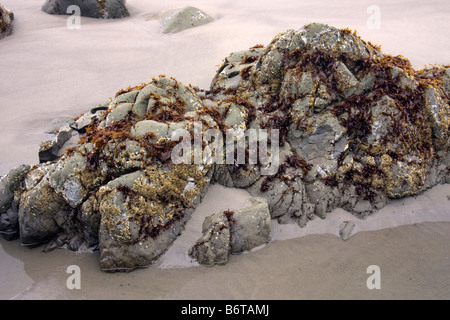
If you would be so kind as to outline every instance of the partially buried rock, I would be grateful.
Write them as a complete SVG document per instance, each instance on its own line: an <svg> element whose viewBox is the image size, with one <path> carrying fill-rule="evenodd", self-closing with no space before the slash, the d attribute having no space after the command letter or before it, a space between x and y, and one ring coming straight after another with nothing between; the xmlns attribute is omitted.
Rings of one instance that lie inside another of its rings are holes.
<svg viewBox="0 0 450 320"><path fill-rule="evenodd" d="M203 235L189 251L189 255L203 265L210 266L216 264L223 264L227 262L228 258L228 254L238 254L247 251L264 244L270 242L270 214L266 199L260 198L253 198L251 206L239 210L233 211L227 210L217 214L207 217L203 224Z"/></svg>
<svg viewBox="0 0 450 320"><path fill-rule="evenodd" d="M346 240L351 236L355 226L355 223L352 221L345 221L341 224L339 234L341 238L345 241Z"/></svg>
<svg viewBox="0 0 450 320"><path fill-rule="evenodd" d="M69 7L74 5L79 7L81 16L105 19L111 19L128 17L130 14L126 6L126 0L47 0L42 7L42 11L51 14L57 14L61 15L68 14L73 14L72 10L67 11Z"/></svg>
<svg viewBox="0 0 450 320"><path fill-rule="evenodd" d="M9 35L12 33L12 21L14 18L14 14L0 3L0 39Z"/></svg>
<svg viewBox="0 0 450 320"><path fill-rule="evenodd" d="M187 29L203 25L214 21L214 19L206 13L199 9L194 7L185 7L183 8L169 11L164 14L161 20L162 28L162 33L175 33Z"/></svg>

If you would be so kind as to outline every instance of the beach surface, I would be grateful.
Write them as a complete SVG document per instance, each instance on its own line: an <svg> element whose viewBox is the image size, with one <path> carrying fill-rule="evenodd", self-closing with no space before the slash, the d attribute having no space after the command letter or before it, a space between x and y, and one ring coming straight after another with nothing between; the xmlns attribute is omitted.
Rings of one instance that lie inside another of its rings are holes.
<svg viewBox="0 0 450 320"><path fill-rule="evenodd" d="M49 15L39 10L45 0L3 0L1 4L15 12L13 35L0 40L0 64L2 68L0 83L0 176L17 165L38 163L39 142L54 137L45 133L54 118L71 118L107 101L120 89L150 81L152 77L162 74L174 77L183 83L207 89L221 61L232 52L246 49L260 43L266 45L281 31L300 28L309 22L321 22L341 28L356 29L362 38L382 46L383 52L408 57L415 68L423 68L425 64L450 64L450 44L448 40L450 5L448 1L333 1L165 1L127 0L131 17L117 20L102 20L82 18L80 30L67 29L67 16ZM303 228L293 225L281 225L272 220L271 242L248 253L230 256L227 265L210 267L199 266L187 256L187 250L199 238L204 217L222 210L243 208L249 204L249 195L246 191L213 185L181 235L165 255L152 266L125 274L102 273L98 264L98 252L75 253L62 249L42 254L43 246L32 249L20 246L20 242L0 240L0 299L450 299L450 188L449 184L437 186L416 197L396 200L365 220L360 220L344 210L336 209L324 220L317 218ZM164 11L188 5L200 8L216 19L212 23L173 34L161 34L159 18ZM69 290L66 285L69 265L78 265L81 271L81 289ZM373 265L379 266L381 273L381 289L370 290L366 284L369 274L367 268ZM339 226L350 219L356 225L351 238L344 242L339 236ZM368 7L375 4L380 10L380 29L370 28Z"/></svg>

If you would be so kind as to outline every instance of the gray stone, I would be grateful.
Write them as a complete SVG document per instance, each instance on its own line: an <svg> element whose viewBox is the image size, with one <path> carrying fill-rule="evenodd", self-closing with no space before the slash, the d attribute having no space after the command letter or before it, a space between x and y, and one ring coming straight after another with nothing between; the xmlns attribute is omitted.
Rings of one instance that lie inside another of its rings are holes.
<svg viewBox="0 0 450 320"><path fill-rule="evenodd" d="M59 132L60 128L64 127L67 125L73 124L73 116L59 116L61 117L54 118L50 123L46 129L45 128L44 133L51 134L55 134Z"/></svg>
<svg viewBox="0 0 450 320"><path fill-rule="evenodd" d="M340 236L344 241L348 239L352 234L355 224L353 221L345 221L341 224L339 234Z"/></svg>
<svg viewBox="0 0 450 320"><path fill-rule="evenodd" d="M150 100L149 96L155 91L157 91L158 87L157 89L153 84L150 84L140 90L136 97L136 99L132 109L134 113L138 115L139 118L142 118L145 114L147 112L148 106Z"/></svg>
<svg viewBox="0 0 450 320"><path fill-rule="evenodd" d="M315 215L314 216L315 209L315 205L311 203L303 203L302 206L303 216L304 216L309 220L313 220Z"/></svg>
<svg viewBox="0 0 450 320"><path fill-rule="evenodd" d="M164 14L161 20L162 28L162 33L175 33L187 29L200 26L214 21L214 19L206 13L201 10L197 8L188 6L183 8L169 11Z"/></svg>
<svg viewBox="0 0 450 320"><path fill-rule="evenodd" d="M224 123L230 128L237 128L243 124L244 122L244 118L241 110L237 105L233 103L229 107L226 118L225 117Z"/></svg>
<svg viewBox="0 0 450 320"><path fill-rule="evenodd" d="M47 141L43 141L40 146L38 154L39 160L40 163L44 163L50 161L52 161L58 158L59 147L57 145L55 140L49 140Z"/></svg>
<svg viewBox="0 0 450 320"><path fill-rule="evenodd" d="M16 238L19 236L18 229L18 215L17 204L13 205L14 199L14 193L17 192L26 175L27 175L31 167L27 165L22 165L12 170L11 170L9 174L1 178L0 179L0 234L7 240L11 240Z"/></svg>
<svg viewBox="0 0 450 320"><path fill-rule="evenodd" d="M82 229L84 242L87 248L90 248L98 245L98 237L99 229L101 218L99 211L99 204L95 195L93 195L86 200L82 205L80 209L79 220L82 225Z"/></svg>
<svg viewBox="0 0 450 320"><path fill-rule="evenodd" d="M362 94L368 91L370 91L375 83L376 78L375 74L371 73L369 73L365 75L364 76L361 80L360 79L359 86L355 92L355 94Z"/></svg>
<svg viewBox="0 0 450 320"><path fill-rule="evenodd" d="M12 26L12 22L14 18L14 14L0 3L0 39L1 39L12 34L13 29Z"/></svg>
<svg viewBox="0 0 450 320"><path fill-rule="evenodd" d="M65 189L64 186L65 182L70 178L79 174L79 172L85 168L87 163L86 156L79 153L73 153L73 154L57 162L49 174L49 181L52 187L56 190L60 192Z"/></svg>
<svg viewBox="0 0 450 320"><path fill-rule="evenodd" d="M56 137L52 140L43 141L40 145L38 155L40 163L43 163L49 161L53 161L59 158L60 152L64 145L72 136L73 129L68 125L66 125L61 128L57 130Z"/></svg>
<svg viewBox="0 0 450 320"><path fill-rule="evenodd" d="M146 113L150 112L156 115L162 112L163 110L168 111L173 109L173 104L177 102L184 104L184 111L195 111L201 108L203 104L200 98L198 97L193 89L182 84L173 79L165 77L161 77L150 84L149 84L139 91L134 104L132 110L137 116L138 119L142 119Z"/></svg>
<svg viewBox="0 0 450 320"><path fill-rule="evenodd" d="M157 141L161 138L166 137L168 132L168 125L165 123L159 122L152 120L144 120L135 124L131 130L131 134L134 136L139 137L143 137L148 134L153 133L156 137L156 141Z"/></svg>
<svg viewBox="0 0 450 320"><path fill-rule="evenodd" d="M133 105L132 103L122 103L118 105L108 114L107 118L106 116L106 121L105 125L107 126L115 122L124 120L130 113L132 109Z"/></svg>
<svg viewBox="0 0 450 320"><path fill-rule="evenodd" d="M337 88L340 93L345 97L349 97L351 95L355 93L359 86L359 82L343 62L338 61L335 66L335 72L337 79L337 84L338 82Z"/></svg>
<svg viewBox="0 0 450 320"><path fill-rule="evenodd" d="M127 8L124 0L46 0L42 7L42 11L51 14L65 15L66 14L73 14L72 11L67 12L70 5L75 5L79 7L81 12L81 16L105 19L110 19L128 17L130 14Z"/></svg>
<svg viewBox="0 0 450 320"><path fill-rule="evenodd" d="M96 200L92 199L90 205L86 208L87 212L98 205L98 211L101 218L98 230L101 268L106 271L127 271L150 264L164 253L180 233L184 225L205 193L209 182L209 170L195 165L176 165L166 162L164 166L160 163L153 162L141 170L124 174L106 184L102 184L96 196Z"/></svg>
<svg viewBox="0 0 450 320"><path fill-rule="evenodd" d="M30 165L22 165L13 169L5 176L0 178L0 214L4 213L10 206L14 198L14 193L30 170Z"/></svg>
<svg viewBox="0 0 450 320"><path fill-rule="evenodd" d="M235 211L228 219L231 232L231 244L230 253L235 254L250 250L261 245L268 243L270 240L270 214L267 202L264 198L249 199L254 203L250 206Z"/></svg>
<svg viewBox="0 0 450 320"><path fill-rule="evenodd" d="M138 90L133 90L133 91L125 93L122 94L116 97L113 101L115 104L124 103L134 103L140 91Z"/></svg>
<svg viewBox="0 0 450 320"><path fill-rule="evenodd" d="M63 197L57 193L51 186L47 174L37 185L30 190L25 191L21 196L20 206L18 215L20 231L20 240L23 245L32 246L48 241L58 234L62 229L54 219L57 214L62 211L66 212L68 207Z"/></svg>
<svg viewBox="0 0 450 320"><path fill-rule="evenodd" d="M450 68L446 68L445 70L445 74L443 78L444 80L444 85L446 90L449 91L450 91Z"/></svg>
<svg viewBox="0 0 450 320"><path fill-rule="evenodd" d="M430 123L433 131L434 141L433 139L434 145L438 151L443 149L447 145L450 138L450 134L448 126L448 120L445 120L450 116L450 112L447 104L442 98L439 94L436 89L430 87L425 89L425 96L426 106L425 110L427 119Z"/></svg>
<svg viewBox="0 0 450 320"><path fill-rule="evenodd" d="M106 111L100 110L95 113L89 112L82 115L72 124L69 126L73 129L78 131L82 133L84 133L86 128L87 127L92 123L94 119L97 119L102 116L105 112Z"/></svg>
<svg viewBox="0 0 450 320"><path fill-rule="evenodd" d="M298 91L294 94L302 96L306 95L312 95L315 88L314 87L314 83L312 78L312 74L310 72L306 72L301 75L300 81L298 85Z"/></svg>
<svg viewBox="0 0 450 320"><path fill-rule="evenodd" d="M230 232L228 223L220 221L211 225L203 235L189 251L188 253L190 257L196 260L199 264L207 266L212 266L216 264L224 264L228 261L228 257L230 249Z"/></svg>
<svg viewBox="0 0 450 320"><path fill-rule="evenodd" d="M9 208L6 212L0 215L0 233L5 240L10 241L19 238L19 232L18 227L19 229L18 220L18 212L15 211Z"/></svg>
<svg viewBox="0 0 450 320"><path fill-rule="evenodd" d="M266 199L261 198L251 198L252 205L235 211L226 211L209 216L205 218L202 229L203 235L189 251L189 255L201 264L210 266L216 264L223 264L227 262L228 258L228 254L239 254L269 242L270 240L270 214Z"/></svg>
<svg viewBox="0 0 450 320"><path fill-rule="evenodd" d="M315 215L322 219L325 219L327 215L327 208L328 204L327 201L321 201L317 203L316 202L315 209Z"/></svg>

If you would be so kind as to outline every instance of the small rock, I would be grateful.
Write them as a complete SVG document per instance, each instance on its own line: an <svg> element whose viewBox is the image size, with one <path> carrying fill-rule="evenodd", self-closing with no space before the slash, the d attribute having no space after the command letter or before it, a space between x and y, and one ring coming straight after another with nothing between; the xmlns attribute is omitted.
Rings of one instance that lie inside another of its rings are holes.
<svg viewBox="0 0 450 320"><path fill-rule="evenodd" d="M163 15L161 22L162 26L162 33L175 33L186 29L203 25L214 21L214 19L208 15L208 14L197 8L188 6L180 9L174 10L169 11Z"/></svg>
<svg viewBox="0 0 450 320"><path fill-rule="evenodd" d="M228 261L228 257L230 248L230 231L227 223L219 222L212 225L203 235L189 251L188 253L191 258L196 259L199 264L207 266L212 266L216 264L224 264Z"/></svg>
<svg viewBox="0 0 450 320"><path fill-rule="evenodd" d="M189 255L201 264L210 266L216 264L222 264L227 262L228 254L238 254L247 251L264 244L270 241L270 214L266 199L260 198L253 198L251 206L233 212L229 210L206 217L203 224L203 235L189 251Z"/></svg>
<svg viewBox="0 0 450 320"><path fill-rule="evenodd" d="M352 221L345 221L341 224L339 234L340 236L344 241L348 239L351 235L355 226L355 223Z"/></svg>
<svg viewBox="0 0 450 320"><path fill-rule="evenodd" d="M44 163L49 161L53 161L57 159L58 158L59 148L56 142L56 140L46 140L48 141L43 141L40 145L38 154L39 160L40 163Z"/></svg>

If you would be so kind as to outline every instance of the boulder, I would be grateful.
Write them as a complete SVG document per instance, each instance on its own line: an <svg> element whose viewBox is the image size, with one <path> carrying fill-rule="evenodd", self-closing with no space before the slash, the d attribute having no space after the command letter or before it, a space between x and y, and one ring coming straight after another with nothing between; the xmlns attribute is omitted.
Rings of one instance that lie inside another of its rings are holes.
<svg viewBox="0 0 450 320"><path fill-rule="evenodd" d="M214 19L206 13L199 9L194 7L188 6L180 9L172 10L165 12L161 19L162 31L164 33L175 33L187 29L200 26L214 21Z"/></svg>
<svg viewBox="0 0 450 320"><path fill-rule="evenodd" d="M74 5L79 7L81 12L81 16L94 18L109 19L128 17L130 14L126 5L126 0L46 0L42 7L42 11L43 11L49 14L57 14L59 15L72 14L72 11L67 12L68 7Z"/></svg>
<svg viewBox="0 0 450 320"><path fill-rule="evenodd" d="M189 256L197 261L199 264L207 266L212 266L216 264L225 264L227 263L230 250L230 233L229 224L221 219L218 221L214 222L208 229L204 230L202 236L188 252Z"/></svg>
<svg viewBox="0 0 450 320"><path fill-rule="evenodd" d="M55 131L55 138L42 144L39 154L41 165L19 167L0 180L0 231L7 238L19 237L26 246L49 241L48 249L65 246L72 250L85 246L100 248L100 266L106 271L127 271L150 264L163 254L176 238L200 201L210 182L246 189L257 200L252 206L233 212L225 211L205 219L202 236L188 253L204 265L225 264L229 254L242 253L270 240L270 219L277 219L279 223L295 223L304 228L315 216L324 219L334 208L342 208L362 219L386 205L390 199L416 195L437 184L449 182L449 69L438 65L416 72L406 58L387 55L349 30L314 23L297 30L288 30L277 35L267 47L260 45L230 54L219 67L208 91L184 85L172 78L161 76L150 82L120 90L110 102L99 105ZM344 238L352 232L350 223L341 229ZM227 140L227 133L236 133Z"/></svg>
<svg viewBox="0 0 450 320"><path fill-rule="evenodd" d="M209 216L204 220L203 227L203 235L189 251L189 255L203 265L210 266L216 264L223 264L227 262L228 258L228 254L239 254L270 242L270 214L266 199L260 198L252 198L253 205L234 211L224 211L220 213Z"/></svg>

